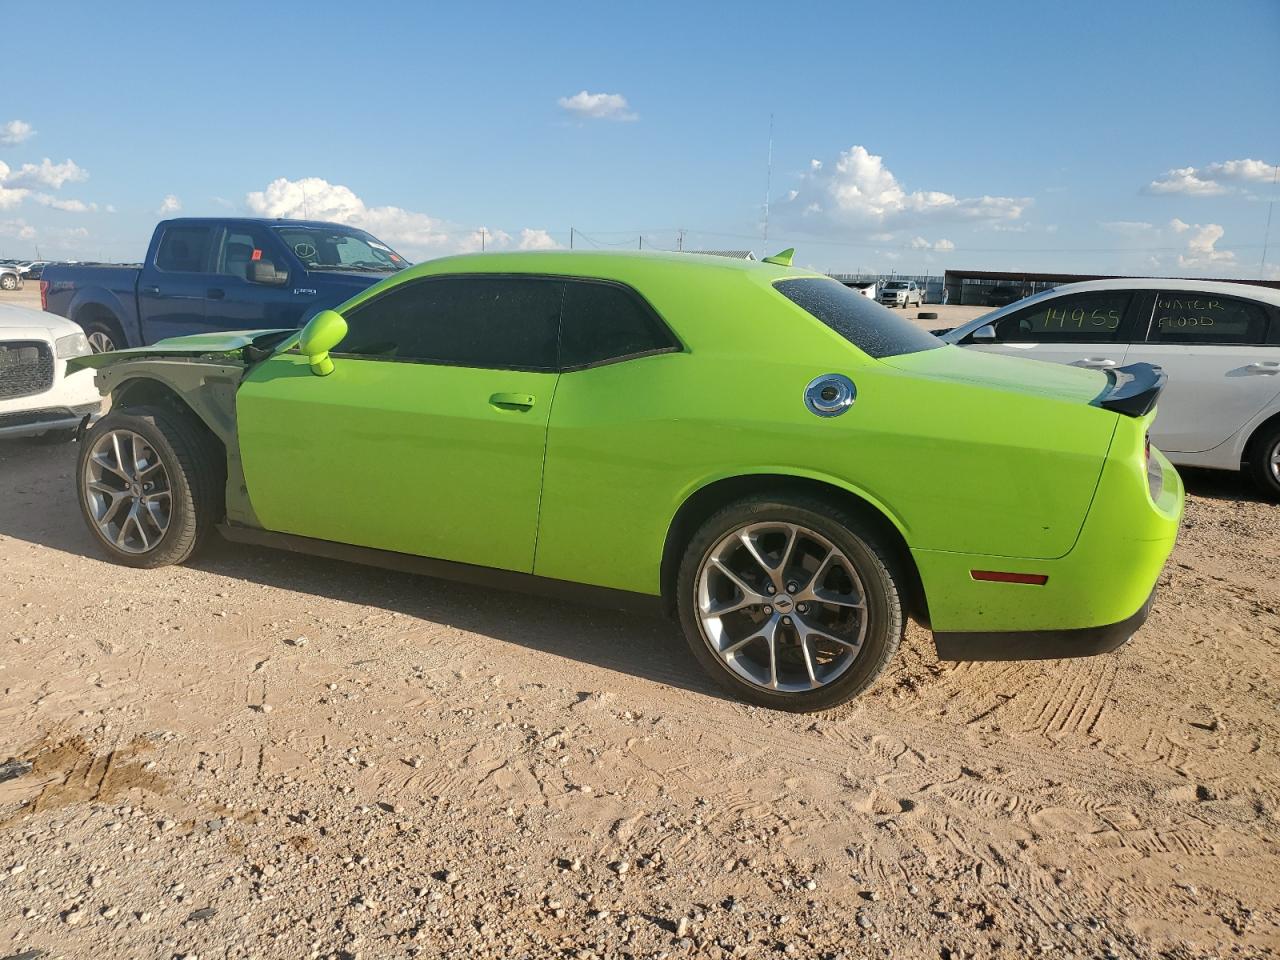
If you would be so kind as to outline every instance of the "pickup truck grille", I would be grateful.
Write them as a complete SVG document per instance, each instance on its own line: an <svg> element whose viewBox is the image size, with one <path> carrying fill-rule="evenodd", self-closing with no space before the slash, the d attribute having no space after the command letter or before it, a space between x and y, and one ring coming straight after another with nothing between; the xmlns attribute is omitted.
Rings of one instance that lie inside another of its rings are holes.
<svg viewBox="0 0 1280 960"><path fill-rule="evenodd" d="M8 399L33 395L46 391L52 387L54 372L53 356L49 344L41 341L0 341L0 399Z"/></svg>

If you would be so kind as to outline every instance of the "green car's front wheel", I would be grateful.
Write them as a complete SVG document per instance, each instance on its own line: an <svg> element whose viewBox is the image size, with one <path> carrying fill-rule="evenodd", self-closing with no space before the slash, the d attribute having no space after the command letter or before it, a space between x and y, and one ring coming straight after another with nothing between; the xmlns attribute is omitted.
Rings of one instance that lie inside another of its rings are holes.
<svg viewBox="0 0 1280 960"><path fill-rule="evenodd" d="M898 647L904 627L904 613L889 554L863 522L832 503L805 497L758 497L728 505L709 518L692 538L680 567L677 600L682 626L695 656L715 679L737 696L761 705L792 711L824 710L851 699L874 682Z"/></svg>
<svg viewBox="0 0 1280 960"><path fill-rule="evenodd" d="M185 561L216 521L220 505L221 452L214 440L190 417L164 407L138 407L110 411L87 432L81 447L77 472L80 507L89 528L112 561L146 569Z"/></svg>

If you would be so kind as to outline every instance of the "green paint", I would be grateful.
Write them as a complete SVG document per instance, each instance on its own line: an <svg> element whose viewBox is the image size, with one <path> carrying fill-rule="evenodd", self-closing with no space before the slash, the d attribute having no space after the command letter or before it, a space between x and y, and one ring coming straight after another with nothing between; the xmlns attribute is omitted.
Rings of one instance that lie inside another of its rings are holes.
<svg viewBox="0 0 1280 960"><path fill-rule="evenodd" d="M252 515L267 529L657 595L664 544L677 511L694 492L725 478L778 474L813 479L865 499L902 533L920 570L935 629L950 631L1092 627L1124 619L1142 604L1172 547L1182 508L1182 484L1166 462L1164 494L1151 502L1141 444L1150 419L1124 418L1089 404L1108 382L1102 373L945 348L874 360L772 289L777 280L818 275L781 265L656 254L549 252L445 258L423 264L390 278L308 325L295 351L287 340L263 363L242 362L235 402L235 438ZM685 350L559 374L480 369L331 356L343 314L364 300L422 276L483 273L560 275L619 281L639 290L679 336ZM818 419L801 402L806 383L824 373L844 373L857 385L857 401L842 417ZM163 345L170 360L131 359L139 376L152 364L182 364L171 354L247 350L232 337L223 343L189 337ZM1049 573L1044 587L976 582L968 574L974 568Z"/></svg>
<svg viewBox="0 0 1280 960"><path fill-rule="evenodd" d="M298 343L299 351L308 358L312 372L318 376L328 376L334 371L334 364L328 353L346 336L348 328L345 320L340 314L332 310L323 310L316 314L303 328Z"/></svg>

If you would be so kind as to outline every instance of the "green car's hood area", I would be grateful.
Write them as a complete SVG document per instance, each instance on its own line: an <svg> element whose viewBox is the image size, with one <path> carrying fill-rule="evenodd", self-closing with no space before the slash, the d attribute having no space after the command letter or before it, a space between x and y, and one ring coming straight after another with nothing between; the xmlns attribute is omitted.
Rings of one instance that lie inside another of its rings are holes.
<svg viewBox="0 0 1280 960"><path fill-rule="evenodd" d="M941 381L963 383L1072 402L1088 403L1096 399L1108 388L1109 380L1105 373L1061 364L985 353L953 346L885 358L882 363L915 376Z"/></svg>
<svg viewBox="0 0 1280 960"><path fill-rule="evenodd" d="M298 331L291 329L274 329L209 333L166 339L151 345L74 358L68 361L68 373L83 369L99 369L113 364L148 358L183 359L206 359L222 363L247 361L246 348L268 350Z"/></svg>

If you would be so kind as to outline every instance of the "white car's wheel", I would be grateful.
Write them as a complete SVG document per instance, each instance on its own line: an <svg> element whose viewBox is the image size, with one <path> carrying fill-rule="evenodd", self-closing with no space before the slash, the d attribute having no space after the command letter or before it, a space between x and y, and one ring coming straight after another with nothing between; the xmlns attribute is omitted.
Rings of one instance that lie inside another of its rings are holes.
<svg viewBox="0 0 1280 960"><path fill-rule="evenodd" d="M11 291L16 289L18 285L18 280L15 275L5 273L0 279L0 288Z"/></svg>

